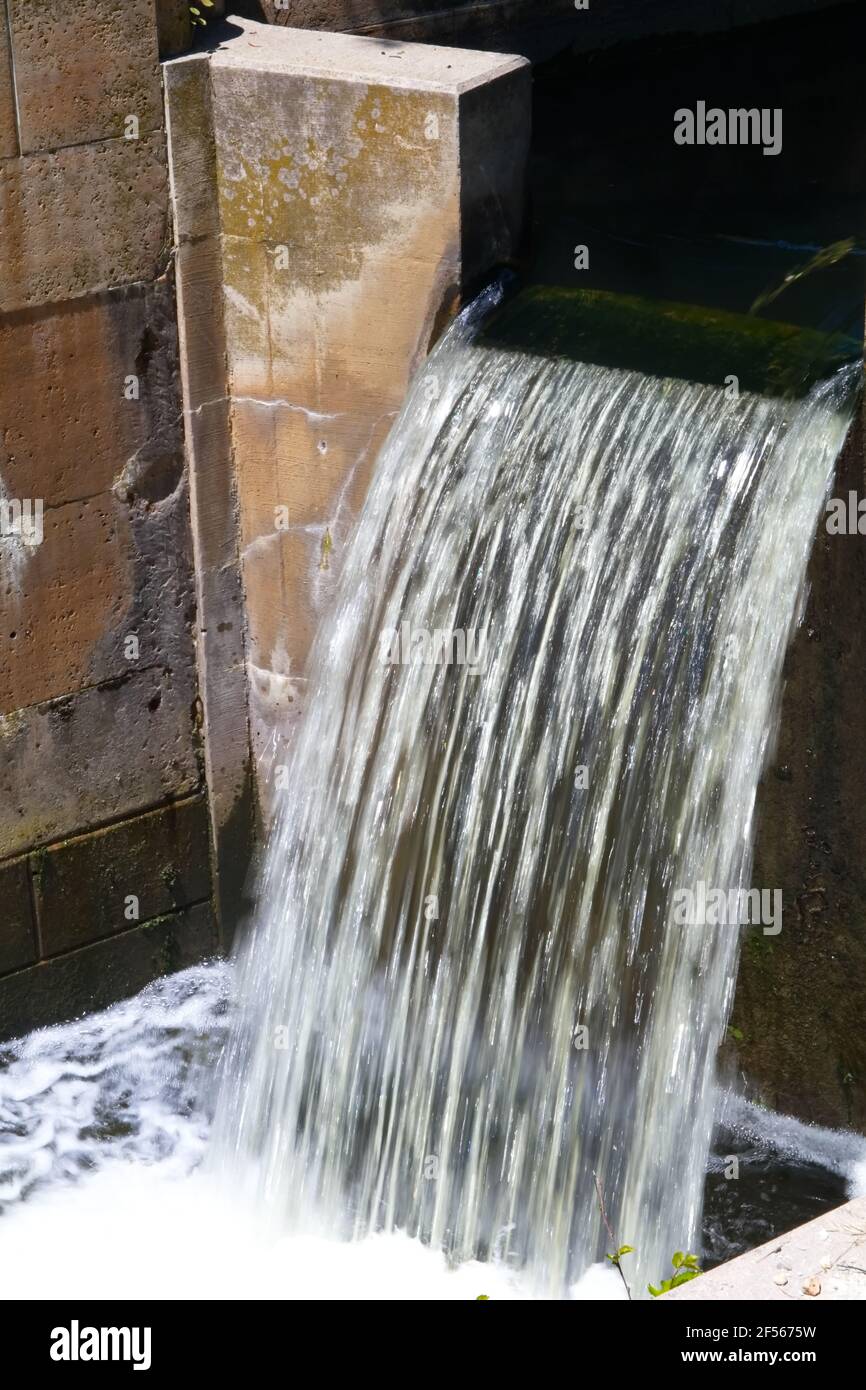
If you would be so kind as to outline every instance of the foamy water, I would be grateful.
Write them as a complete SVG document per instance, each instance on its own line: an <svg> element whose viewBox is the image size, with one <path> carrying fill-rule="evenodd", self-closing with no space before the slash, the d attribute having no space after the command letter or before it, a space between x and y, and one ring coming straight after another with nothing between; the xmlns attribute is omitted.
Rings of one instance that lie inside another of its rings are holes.
<svg viewBox="0 0 866 1390"><path fill-rule="evenodd" d="M422 1299L527 1298L530 1293L506 1270L474 1263L449 1272L443 1256L402 1235L375 1236L359 1243L341 1243L309 1231L275 1237L263 1229L253 1210L227 1196L205 1172L180 1177L167 1163L111 1164L73 1190L54 1186L2 1222L3 1260L0 1269L0 1298L87 1298L391 1300ZM600 1282L616 1296L615 1282L607 1276Z"/></svg>
<svg viewBox="0 0 866 1390"><path fill-rule="evenodd" d="M859 372L847 368L794 401L520 351L493 325L477 336L496 293L471 305L424 365L384 448L307 665L307 703L289 750L288 786L267 836L253 922L237 961L237 1008L213 1130L213 1160L237 1189L257 1174L259 1202L278 1226L316 1208L336 1237L408 1230L461 1262L506 1253L557 1297L611 1250L596 1191L601 1181L610 1227L629 1245L633 1285L644 1294L675 1251L698 1242L714 1118L717 1055L734 997L740 937L736 924L677 912L678 899L715 884L726 902L749 887L756 792L777 728L785 651L803 611L808 557L852 413ZM558 300L532 310L539 340L554 339Z"/></svg>
<svg viewBox="0 0 866 1390"><path fill-rule="evenodd" d="M717 1108L717 1121L729 1131L752 1143L772 1149L781 1159L793 1164L816 1164L845 1180L849 1199L866 1195L866 1138L853 1131L833 1130L810 1125L793 1117L768 1110L751 1103L732 1091L719 1093Z"/></svg>
<svg viewBox="0 0 866 1390"><path fill-rule="evenodd" d="M16 1042L0 1047L0 1211L5 1212L24 1198L38 1198L47 1186L68 1187L90 1174L120 1163L158 1164L171 1174L188 1175L202 1159L209 1125L206 1078L225 1035L230 976L228 965L214 962L155 982L139 995L108 1010L65 1025L39 1030Z"/></svg>
<svg viewBox="0 0 866 1390"><path fill-rule="evenodd" d="M230 967L216 962L158 981L136 997L98 1015L35 1033L0 1050L0 1298L161 1298L369 1300L532 1299L536 1292L519 1272L502 1265L472 1261L451 1269L443 1255L402 1234L375 1235L353 1243L330 1239L310 1221L303 1229L276 1230L238 1192L229 1192L201 1165L208 1149L210 1073L227 1025L231 985ZM847 1177L851 1196L866 1192L866 1140L857 1135L820 1130L727 1097L723 1103L723 1122L779 1147L793 1158L819 1163ZM595 1265L570 1293L576 1299L620 1299L626 1296L615 1272Z"/></svg>
<svg viewBox="0 0 866 1390"><path fill-rule="evenodd" d="M407 1299L527 1298L531 1292L508 1269L474 1263L450 1270L442 1255L403 1235L389 1235L349 1244L325 1238L312 1226L289 1233L269 1230L255 1210L199 1168L207 1148L210 1091L208 1079L227 1027L232 970L217 961L156 982L139 995L95 1016L35 1033L0 1050L0 1204L3 1259L0 1263L0 1298L106 1298ZM616 1277L601 1269L587 1287L617 1298Z"/></svg>

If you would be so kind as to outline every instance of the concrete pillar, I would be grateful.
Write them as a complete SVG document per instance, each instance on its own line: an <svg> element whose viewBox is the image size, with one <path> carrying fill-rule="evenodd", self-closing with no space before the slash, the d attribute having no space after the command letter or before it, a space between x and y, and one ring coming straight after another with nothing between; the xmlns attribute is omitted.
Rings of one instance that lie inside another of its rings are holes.
<svg viewBox="0 0 866 1390"><path fill-rule="evenodd" d="M365 493L379 450L402 404L410 379L464 292L517 251L524 206L524 171L530 131L530 71L523 59L263 25L231 18L241 31L210 56L177 59L165 66L187 423L204 630L227 645L205 679L205 728L224 761L210 789L217 807L221 777L228 788L222 815L237 794L247 753L241 724L240 662L246 662L252 747L260 804L268 804L268 769L280 760L282 735L303 703L306 659L314 630L329 600L349 531Z"/></svg>

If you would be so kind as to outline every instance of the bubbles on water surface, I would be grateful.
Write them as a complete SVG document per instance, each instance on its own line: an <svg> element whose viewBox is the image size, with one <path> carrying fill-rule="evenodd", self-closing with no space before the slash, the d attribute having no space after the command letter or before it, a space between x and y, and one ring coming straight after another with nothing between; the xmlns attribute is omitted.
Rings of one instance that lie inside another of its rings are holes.
<svg viewBox="0 0 866 1390"><path fill-rule="evenodd" d="M193 968L155 982L137 996L103 1012L67 1024L41 1030L0 1047L0 1211L48 1184L70 1183L113 1162L168 1163L177 1172L189 1172L202 1158L208 1127L208 1080L227 1027L230 968L220 962Z"/></svg>

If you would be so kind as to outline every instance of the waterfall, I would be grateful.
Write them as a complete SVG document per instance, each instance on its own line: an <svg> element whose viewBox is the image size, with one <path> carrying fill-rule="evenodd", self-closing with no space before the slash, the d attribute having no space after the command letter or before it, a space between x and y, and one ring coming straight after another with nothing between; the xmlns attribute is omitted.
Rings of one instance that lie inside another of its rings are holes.
<svg viewBox="0 0 866 1390"><path fill-rule="evenodd" d="M269 837L254 922L240 953L238 1018L224 1061L210 1163L236 1185L251 1184L275 1223L318 1221L342 1236L401 1228L462 1259L477 1256L522 1266L539 1291L556 1294L613 1248L598 1205L597 1179L616 1241L637 1247L624 1266L636 1295L668 1269L674 1249L696 1249L713 1116L714 1061L732 1003L739 925L682 923L674 908L678 893L749 888L756 788L776 729L785 650L802 611L807 560L851 414L854 370L842 370L795 401L491 346L477 337L490 294L463 315L420 373L385 450L342 567L337 596L312 653L308 705L291 747L287 784Z"/></svg>

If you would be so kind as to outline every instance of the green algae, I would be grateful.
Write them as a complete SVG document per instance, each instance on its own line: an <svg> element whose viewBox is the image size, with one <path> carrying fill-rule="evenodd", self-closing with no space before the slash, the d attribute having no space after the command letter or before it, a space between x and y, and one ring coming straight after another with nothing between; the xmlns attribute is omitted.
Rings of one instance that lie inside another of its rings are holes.
<svg viewBox="0 0 866 1390"><path fill-rule="evenodd" d="M798 397L843 366L862 358L862 346L852 338L701 306L660 301L602 291L536 286L519 292L491 317L479 338L481 345L638 371L647 375L729 387L736 378L736 389L772 396Z"/></svg>

